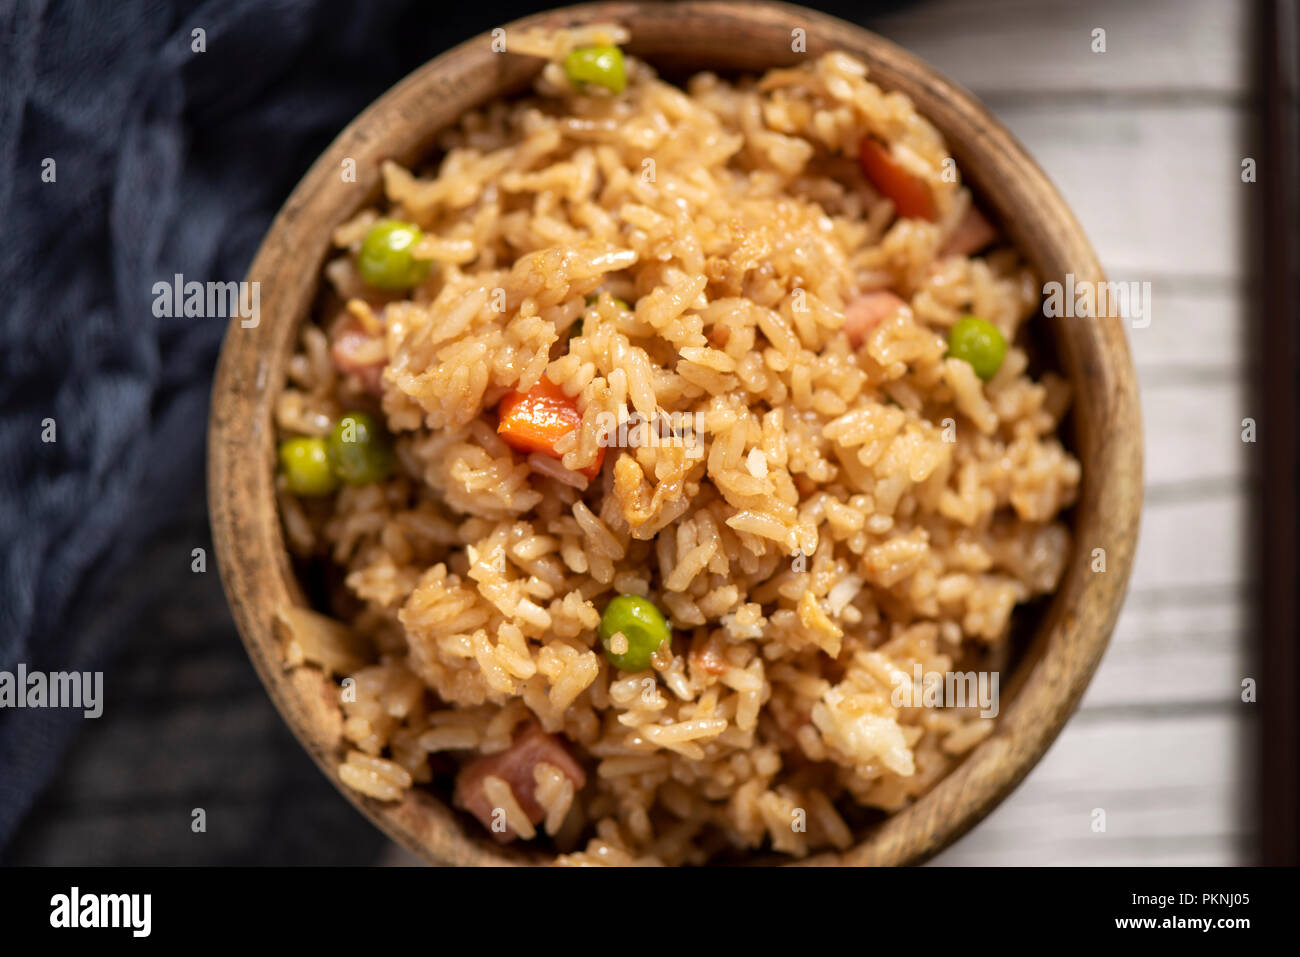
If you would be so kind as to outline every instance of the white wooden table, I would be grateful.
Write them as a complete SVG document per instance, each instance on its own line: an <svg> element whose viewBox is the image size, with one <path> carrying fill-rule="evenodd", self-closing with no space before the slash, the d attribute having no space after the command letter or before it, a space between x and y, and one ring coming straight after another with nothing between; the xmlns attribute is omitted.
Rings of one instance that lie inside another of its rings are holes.
<svg viewBox="0 0 1300 957"><path fill-rule="evenodd" d="M1250 446L1241 441L1241 419L1249 415L1244 321L1249 307L1245 239L1250 186L1240 179L1251 117L1250 4L1236 0L1105 0L1083 4L1060 0L921 0L888 16L864 18L863 24L913 51L984 100L1038 160L1076 212L1111 278L1152 282L1151 325L1128 331L1141 387L1146 443L1146 501L1134 576L1115 636L1081 708L1039 766L987 820L935 860L940 864L1237 864L1250 860L1250 707L1239 700L1247 665L1245 530ZM1095 28L1106 30L1106 53L1091 51ZM1105 833L1091 830L1096 807L1106 811Z"/></svg>

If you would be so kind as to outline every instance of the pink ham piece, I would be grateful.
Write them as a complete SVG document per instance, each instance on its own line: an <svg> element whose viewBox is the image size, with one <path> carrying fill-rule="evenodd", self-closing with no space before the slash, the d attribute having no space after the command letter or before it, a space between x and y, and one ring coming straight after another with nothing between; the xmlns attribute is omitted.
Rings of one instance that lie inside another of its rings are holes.
<svg viewBox="0 0 1300 957"><path fill-rule="evenodd" d="M364 357L375 352L374 344L379 339L364 332L356 320L352 320L341 326L331 346L331 357L336 368L343 374L356 374L370 393L379 396L383 393L382 374L387 362L386 358L377 361Z"/></svg>
<svg viewBox="0 0 1300 957"><path fill-rule="evenodd" d="M518 804L533 824L539 824L545 816L545 809L536 800L534 769L543 762L553 765L573 781L576 791L585 785L586 777L582 768L572 757L559 737L545 732L534 722L529 722L523 729L516 731L511 746L502 752L478 758L463 767L457 776L453 797L454 803L475 816L498 841L507 842L517 837L507 824L506 832L492 831L494 806L485 793L483 782L487 776L497 776L508 783Z"/></svg>
<svg viewBox="0 0 1300 957"><path fill-rule="evenodd" d="M905 301L890 291L882 290L863 293L850 301L845 309L845 322L843 327L853 348L858 348L865 340L870 332L882 321L892 315L900 308L906 305Z"/></svg>
<svg viewBox="0 0 1300 957"><path fill-rule="evenodd" d="M688 657L688 664L708 675L719 676L725 674L731 667L724 656L722 645L715 634L706 639L696 638L693 642Z"/></svg>
<svg viewBox="0 0 1300 957"><path fill-rule="evenodd" d="M983 249L996 240L998 235L996 229L972 203L949 236L938 254L940 258L951 256L969 256Z"/></svg>

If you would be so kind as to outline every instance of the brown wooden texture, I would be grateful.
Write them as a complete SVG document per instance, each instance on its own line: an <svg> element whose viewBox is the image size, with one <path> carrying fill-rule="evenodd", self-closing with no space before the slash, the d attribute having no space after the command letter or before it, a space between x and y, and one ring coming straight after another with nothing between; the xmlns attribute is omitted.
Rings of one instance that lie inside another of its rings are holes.
<svg viewBox="0 0 1300 957"><path fill-rule="evenodd" d="M247 276L261 284L261 322L254 329L232 324L225 341L214 387L209 443L209 506L222 579L250 656L275 703L299 739L335 784L342 748L336 686L311 668L286 672L273 623L276 609L304 599L291 571L273 495L274 452L273 399L282 388L298 325L310 311L333 229L378 194L381 160L411 163L424 155L438 130L494 96L521 90L541 67L537 60L493 53L486 35L457 46L407 77L348 126L308 172L275 221ZM1005 692L998 729L928 794L865 834L845 855L819 855L810 862L864 865L914 863L929 857L978 822L1019 782L1051 743L1078 702L1105 648L1123 598L1136 542L1142 490L1140 412L1127 341L1119 318L1041 320L1062 370L1076 386L1072 420L1075 449L1085 467L1070 565L1037 634ZM629 51L666 71L701 69L755 72L840 48L864 60L879 85L906 93L945 136L966 180L1000 220L1045 281L1072 275L1077 283L1104 279L1099 263L1069 208L1015 139L972 97L907 52L867 31L822 14L778 3L594 3L543 13L505 28L616 21L631 29ZM350 800L397 841L433 862L463 865L542 861L526 851L504 850L463 828L457 815L418 788L400 803L382 804L339 787ZM343 183L339 172L348 157L356 162L357 183ZM1099 547L1106 551L1106 572L1091 572L1091 555ZM806 30L807 53L791 50L794 29Z"/></svg>
<svg viewBox="0 0 1300 957"><path fill-rule="evenodd" d="M1259 487L1253 517L1260 575L1255 586L1261 728L1257 766L1259 797L1259 862L1273 867L1300 863L1300 714L1300 570L1297 566L1297 530L1300 490L1300 402L1295 375L1300 354L1300 241L1296 238L1300 195L1295 178L1300 158L1300 108L1296 105L1300 81L1300 15L1294 2L1267 0L1260 5L1261 80L1266 102L1262 127L1260 278L1263 302L1255 321L1259 375L1256 386L1262 454L1258 469Z"/></svg>

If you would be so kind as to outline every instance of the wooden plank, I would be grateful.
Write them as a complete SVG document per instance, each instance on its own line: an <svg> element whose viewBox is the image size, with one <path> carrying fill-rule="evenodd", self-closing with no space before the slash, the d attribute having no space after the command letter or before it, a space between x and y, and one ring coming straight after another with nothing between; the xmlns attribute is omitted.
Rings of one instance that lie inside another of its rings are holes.
<svg viewBox="0 0 1300 957"><path fill-rule="evenodd" d="M992 831L986 822L931 862L932 866L1106 867L1141 867L1160 866L1183 867L1224 867L1245 865L1250 859L1243 847L1250 838L1244 835L1181 835L1152 839L1139 836L1119 838L1102 835L1064 839L1040 836L1039 832ZM1026 816L1039 812L1027 809L1019 812Z"/></svg>
<svg viewBox="0 0 1300 957"><path fill-rule="evenodd" d="M1248 119L1243 111L1221 106L1102 106L1017 102L998 109L998 115L1022 142L1056 184L1085 229L1110 275L1149 281L1175 277L1189 288L1241 283L1245 274L1245 209L1254 185L1240 181Z"/></svg>
<svg viewBox="0 0 1300 957"><path fill-rule="evenodd" d="M1239 587L1246 581L1245 544L1242 540L1247 503L1244 487L1228 495L1207 501L1177 501L1150 504L1144 510L1133 572L1129 586L1130 601L1142 599L1144 592L1156 592L1172 596L1170 600L1181 600L1179 596L1214 590L1224 591Z"/></svg>
<svg viewBox="0 0 1300 957"><path fill-rule="evenodd" d="M1217 0L1092 0L1084 5L1073 0L930 0L908 5L889 15L867 17L864 24L916 53L959 82L983 96L1039 96L1114 93L1136 94L1172 90L1237 97L1248 91L1247 33L1249 4ZM1092 53L1092 30L1099 27L1106 30L1106 53Z"/></svg>
<svg viewBox="0 0 1300 957"><path fill-rule="evenodd" d="M1259 862L1270 866L1300 864L1300 659L1296 638L1300 630L1300 390L1295 373L1300 341L1295 319L1300 310L1300 235L1297 231L1300 197L1293 171L1300 165L1300 11L1292 0L1268 0L1260 5L1261 86L1266 94L1261 137L1265 167L1284 173L1265 182L1260 198L1261 308L1255 313L1260 417L1266 444L1261 451L1259 493L1251 520L1259 543L1255 648L1260 661L1262 709L1258 798L1253 809L1260 819Z"/></svg>
<svg viewBox="0 0 1300 957"><path fill-rule="evenodd" d="M76 761L65 764L58 796L47 799L66 808L172 797L179 804L198 795L219 801L264 793L267 781L273 779L282 756L264 744L267 736L278 733L276 714L264 706L265 693L259 686L238 697L195 700L181 696L172 701L165 720L145 711L122 712L96 726L96 748L82 749ZM220 742L220 747L193 748L192 742ZM122 766L123 755L130 755L129 767Z"/></svg>
<svg viewBox="0 0 1300 957"><path fill-rule="evenodd" d="M1145 446L1145 478L1153 504L1159 504L1159 498L1149 488L1162 485L1183 486L1244 480L1248 474L1249 458L1260 446L1242 441L1242 419L1249 414L1246 383L1234 377L1227 381L1178 382L1155 384L1143 383L1140 395ZM1144 332L1138 329L1131 339L1139 340ZM1225 487L1219 494L1232 494L1232 489Z"/></svg>
<svg viewBox="0 0 1300 957"><path fill-rule="evenodd" d="M1200 839L1181 837L1157 842L1130 841L1121 845L1117 842L1078 841L1076 847L1057 843L1044 847L1033 844L997 845L982 853L978 848L971 851L969 857L957 853L941 862L945 866L1067 866L1130 867L1162 866L1179 867L1210 866L1231 866L1243 861L1241 849L1242 838L1232 837Z"/></svg>
<svg viewBox="0 0 1300 957"><path fill-rule="evenodd" d="M1176 377L1182 371L1213 374L1242 369L1246 359L1245 333L1249 304L1243 290L1231 287L1199 288L1192 284L1175 281L1158 280L1152 283L1151 322L1144 328L1128 327L1130 346L1142 387ZM1138 278L1126 275L1111 275L1116 281Z"/></svg>
<svg viewBox="0 0 1300 957"><path fill-rule="evenodd" d="M1107 652L1081 703L1081 710L1123 707L1223 703L1235 702L1239 697L1241 678L1247 674L1246 650L1241 638L1246 622L1245 602L1237 595L1224 600L1151 604L1130 603L1121 614Z"/></svg>
<svg viewBox="0 0 1300 957"><path fill-rule="evenodd" d="M1220 709L1150 718L1137 723L1129 719L1091 719L1080 713L1018 790L969 835L934 861L940 865L997 864L1138 864L1165 863L1229 865L1244 863L1251 830L1240 812L1239 784L1249 741L1239 713ZM1106 811L1106 831L1099 834L1092 831L1093 811L1098 808Z"/></svg>

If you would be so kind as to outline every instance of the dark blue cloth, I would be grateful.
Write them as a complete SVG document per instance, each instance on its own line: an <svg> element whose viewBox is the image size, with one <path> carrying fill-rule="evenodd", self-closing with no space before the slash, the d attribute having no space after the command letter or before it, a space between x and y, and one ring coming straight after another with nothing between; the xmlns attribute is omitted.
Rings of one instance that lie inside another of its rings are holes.
<svg viewBox="0 0 1300 957"><path fill-rule="evenodd" d="M449 45L538 5L506 4L476 11L430 3L226 0L204 3L159 2L49 3L0 1L0 537L0 670L102 671L133 630L148 626L149 592L168 589L165 577L141 587L124 587L124 570L203 487L208 394L225 319L154 318L152 286L177 274L202 282L241 279L271 218L308 165L349 119L396 80ZM79 710L0 710L0 850L46 784L70 740L86 722ZM175 556L176 575L191 575L188 549ZM41 441L45 419L54 419L57 441ZM112 673L105 675L105 708L113 707ZM54 182L42 180L45 159L54 160ZM195 29L204 30L205 52L193 50Z"/></svg>

